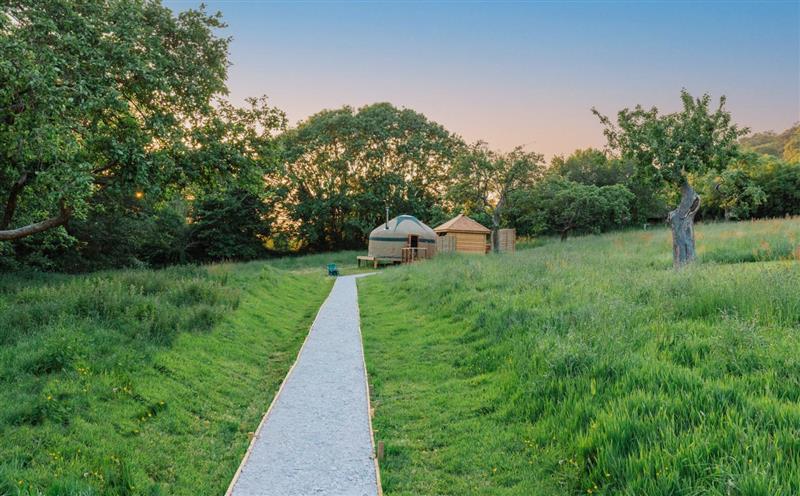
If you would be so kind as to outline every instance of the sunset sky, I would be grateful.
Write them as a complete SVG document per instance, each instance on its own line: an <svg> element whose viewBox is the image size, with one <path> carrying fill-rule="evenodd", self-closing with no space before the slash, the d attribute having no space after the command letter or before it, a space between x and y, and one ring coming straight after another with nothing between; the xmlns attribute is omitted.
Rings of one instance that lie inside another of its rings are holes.
<svg viewBox="0 0 800 496"><path fill-rule="evenodd" d="M209 11L221 11L230 26L220 34L232 36L229 86L234 103L248 96L268 95L274 105L286 111L293 124L322 109L386 101L421 112L469 141L482 139L498 150L508 150L519 144L550 156L604 143L600 125L590 111L592 105L605 114L639 103L669 111L676 110L682 86L695 94L727 95L735 121L756 131L785 129L800 119L800 2L698 2L676 1L654 2L560 2L350 1L346 2L220 1L206 1ZM176 11L198 6L198 0L168 0L163 3Z"/></svg>

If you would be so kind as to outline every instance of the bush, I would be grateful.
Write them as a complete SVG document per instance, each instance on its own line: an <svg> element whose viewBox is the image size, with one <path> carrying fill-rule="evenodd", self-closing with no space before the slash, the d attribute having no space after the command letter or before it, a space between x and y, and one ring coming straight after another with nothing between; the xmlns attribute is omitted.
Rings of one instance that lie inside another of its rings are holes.
<svg viewBox="0 0 800 496"><path fill-rule="evenodd" d="M555 176L551 176L530 189L516 191L512 196L509 209L509 223L516 226L520 235L559 234L563 240L571 233L599 232L626 225L631 219L630 206L635 197L625 186L618 184L601 187L581 184Z"/></svg>

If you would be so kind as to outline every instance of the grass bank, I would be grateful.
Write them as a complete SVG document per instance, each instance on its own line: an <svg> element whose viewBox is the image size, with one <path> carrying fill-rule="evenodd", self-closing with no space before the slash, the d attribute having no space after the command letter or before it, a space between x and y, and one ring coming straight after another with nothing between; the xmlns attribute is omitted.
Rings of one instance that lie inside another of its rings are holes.
<svg viewBox="0 0 800 496"><path fill-rule="evenodd" d="M669 233L664 229L583 237L520 251L511 256L443 257L359 281L363 336L374 405L376 438L385 442L387 454L380 467L387 496L444 494L453 495L794 495L800 492L800 266L792 249L800 238L799 219L699 226L697 232L701 263L678 273L672 271Z"/></svg>
<svg viewBox="0 0 800 496"><path fill-rule="evenodd" d="M332 282L323 278L323 269L302 274L283 271L263 263L170 268L162 271L132 270L73 276L25 274L0 276L0 495L223 495L249 443L249 438L295 357L313 319Z"/></svg>

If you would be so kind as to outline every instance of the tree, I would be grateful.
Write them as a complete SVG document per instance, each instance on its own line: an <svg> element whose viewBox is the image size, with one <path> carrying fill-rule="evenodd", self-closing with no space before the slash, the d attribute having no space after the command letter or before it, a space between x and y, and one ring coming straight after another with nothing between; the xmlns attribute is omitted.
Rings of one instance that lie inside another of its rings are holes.
<svg viewBox="0 0 800 496"><path fill-rule="evenodd" d="M166 197L198 187L215 185L220 181L240 182L245 178L259 177L259 147L253 147L253 130L264 122L253 122L253 117L269 117L271 124L254 137L266 138L280 116L256 102L250 114L242 114L224 103L213 104L226 93L228 39L215 36L213 30L224 27L219 14L209 15L202 9L185 11L176 16L155 0L94 0L79 2L64 0L8 0L0 11L0 162L0 190L5 206L0 224L0 240L18 239L66 224L70 218L87 216L91 198L101 193L113 201L143 197Z"/></svg>
<svg viewBox="0 0 800 496"><path fill-rule="evenodd" d="M695 259L695 244L693 222L700 205L700 198L690 183L690 174L702 174L709 170L724 170L738 155L737 140L748 131L731 123L730 113L725 109L726 98L722 96L716 109L710 109L711 98L707 93L699 98L692 97L686 90L682 90L681 97L683 107L681 111L669 114L660 114L657 108L645 109L639 104L632 110L626 108L617 113L617 125L593 108L593 112L605 127L604 133L611 149L619 152L622 158L632 160L641 176L661 182L680 190L680 204L668 214L673 239L673 265L679 268Z"/></svg>
<svg viewBox="0 0 800 496"><path fill-rule="evenodd" d="M392 212L413 214L427 221L441 219L441 207L452 161L462 142L438 124L430 121L424 115L409 109L399 109L387 103L377 103L355 110L350 107L319 112L280 137L283 154L282 170L276 176L276 186L283 187L284 195L281 205L284 230L290 231L304 249L315 251L363 246L367 233L381 222L387 205Z"/></svg>
<svg viewBox="0 0 800 496"><path fill-rule="evenodd" d="M451 184L447 197L468 214L479 212L491 218L492 228L493 250L499 252L499 238L498 233L503 215L513 192L519 189L532 186L543 174L543 155L533 152L525 152L521 146L508 153L500 153L489 150L484 142L479 141L463 149L456 161L452 171Z"/></svg>
<svg viewBox="0 0 800 496"><path fill-rule="evenodd" d="M547 233L558 234L563 242L573 232L590 232L594 233L622 226L630 221L630 206L634 198L632 193L623 185L617 184L601 187L574 182L557 175L552 175L539 182L534 187L516 191L511 197L509 215L522 234L535 235Z"/></svg>
<svg viewBox="0 0 800 496"><path fill-rule="evenodd" d="M609 159L605 153L599 150L590 148L576 150L569 157L556 156L552 160L549 172L559 175L568 180L580 183L601 186L624 183L626 179L624 172L614 161Z"/></svg>

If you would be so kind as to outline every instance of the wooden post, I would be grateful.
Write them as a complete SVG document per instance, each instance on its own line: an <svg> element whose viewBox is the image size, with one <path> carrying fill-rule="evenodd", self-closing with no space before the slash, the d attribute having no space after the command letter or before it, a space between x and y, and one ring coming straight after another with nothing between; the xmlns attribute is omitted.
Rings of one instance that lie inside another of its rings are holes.
<svg viewBox="0 0 800 496"><path fill-rule="evenodd" d="M383 441L379 441L377 445L377 459L381 461L384 457L384 443Z"/></svg>

